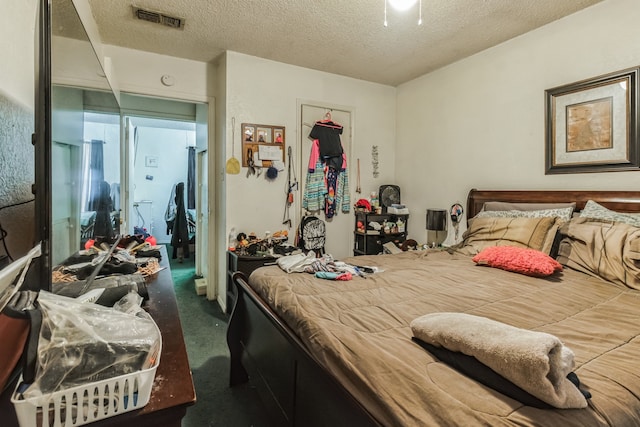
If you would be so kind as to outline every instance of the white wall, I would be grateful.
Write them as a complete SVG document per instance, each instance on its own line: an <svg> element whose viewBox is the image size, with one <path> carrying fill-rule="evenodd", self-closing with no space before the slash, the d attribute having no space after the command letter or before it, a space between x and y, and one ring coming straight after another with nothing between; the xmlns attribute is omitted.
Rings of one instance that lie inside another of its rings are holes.
<svg viewBox="0 0 640 427"><path fill-rule="evenodd" d="M174 99L202 102L208 102L213 95L214 86L215 70L211 64L167 56L109 45L103 45L103 52L110 58L119 89L124 92ZM163 75L170 75L173 79L173 84L169 86L164 85L161 80Z"/></svg>
<svg viewBox="0 0 640 427"><path fill-rule="evenodd" d="M37 18L36 14L37 4L36 0L3 1L0 19L0 112L0 188L0 207L33 199L31 188L35 178L34 169L34 149L31 143L31 136L34 131L34 60L35 56L34 35ZM0 224L9 233L5 241L11 256L16 260L34 246L34 203L28 203L23 205L1 210L0 215ZM4 250L0 250L0 255L5 255Z"/></svg>
<svg viewBox="0 0 640 427"><path fill-rule="evenodd" d="M383 184L395 182L395 110L396 88L289 65L229 51L226 58L227 77L226 92L226 148L227 158L231 155L232 139L231 119L235 116L235 156L240 159L240 125L245 122L272 125L282 125L286 127L286 144L293 146L293 157L299 156L300 143L310 143L306 135L300 135L297 122L297 104L299 100L315 101L332 105L339 105L353 108L355 112L352 121L354 128L351 156L349 160L351 196L353 202ZM227 235L231 228L248 233L253 231L260 237L268 230L273 232L285 228L282 223L285 195L286 173L281 173L275 181L270 182L262 178L246 177L247 168L242 168L240 175L226 175L226 199ZM289 231L292 238L299 220L301 194L297 191L290 212L294 227ZM371 148L374 144L379 146L380 176L375 180L372 175ZM361 176L362 196L355 194L356 174L355 160L358 156L361 160ZM331 254L341 258L353 253L348 240L352 232L351 226L346 232L343 252ZM305 171L299 169L295 171L299 180L305 180Z"/></svg>
<svg viewBox="0 0 640 427"><path fill-rule="evenodd" d="M3 1L0 19L2 34L0 38L0 52L3 59L0 63L0 89L6 94L21 104L32 109L34 104L34 59L35 55L34 44L34 34L37 18L36 13L38 1L34 0L24 0L22 1Z"/></svg>
<svg viewBox="0 0 640 427"><path fill-rule="evenodd" d="M409 205L412 215L409 225L409 236L420 242L426 238L424 214L428 207L445 208L456 202L466 203L466 195L471 188L488 189L568 189L637 190L640 183L640 172L626 172L553 175L545 175L545 90L634 66L640 65L640 10L637 0L607 0L594 6L517 38L402 85L398 89L396 176L402 188L402 199Z"/></svg>

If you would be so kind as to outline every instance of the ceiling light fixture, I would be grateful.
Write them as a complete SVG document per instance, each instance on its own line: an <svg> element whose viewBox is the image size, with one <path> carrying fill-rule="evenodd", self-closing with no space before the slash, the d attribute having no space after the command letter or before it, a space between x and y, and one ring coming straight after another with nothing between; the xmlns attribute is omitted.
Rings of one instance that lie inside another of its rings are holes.
<svg viewBox="0 0 640 427"><path fill-rule="evenodd" d="M400 11L404 11L409 9L416 4L417 0L389 0L389 2L395 9Z"/></svg>
<svg viewBox="0 0 640 427"><path fill-rule="evenodd" d="M386 27L388 26L387 13L387 2L395 9L399 11L406 11L413 7L419 1L419 14L418 25L422 25L422 0L385 0L384 9L384 26Z"/></svg>

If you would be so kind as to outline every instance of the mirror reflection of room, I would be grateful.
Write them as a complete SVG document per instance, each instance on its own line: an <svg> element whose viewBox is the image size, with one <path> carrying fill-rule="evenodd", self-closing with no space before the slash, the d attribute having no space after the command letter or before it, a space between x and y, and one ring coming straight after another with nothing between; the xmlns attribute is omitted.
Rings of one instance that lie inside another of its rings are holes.
<svg viewBox="0 0 640 427"><path fill-rule="evenodd" d="M51 208L51 264L56 265L83 247L86 241L102 234L110 236L119 232L120 212L118 191L120 183L120 134L119 121L120 107L71 0L53 0L51 7L52 38L51 43L51 131L52 135L51 158L52 177Z"/></svg>
<svg viewBox="0 0 640 427"><path fill-rule="evenodd" d="M100 237L110 239L120 233L120 161L119 116L99 113L85 113L84 141L82 159L81 224L81 249L88 240Z"/></svg>
<svg viewBox="0 0 640 427"><path fill-rule="evenodd" d="M52 263L56 265L83 247L86 241L99 235L112 236L119 232L119 199L118 192L120 180L120 139L118 106L111 93L58 85L54 85L52 92L52 171Z"/></svg>

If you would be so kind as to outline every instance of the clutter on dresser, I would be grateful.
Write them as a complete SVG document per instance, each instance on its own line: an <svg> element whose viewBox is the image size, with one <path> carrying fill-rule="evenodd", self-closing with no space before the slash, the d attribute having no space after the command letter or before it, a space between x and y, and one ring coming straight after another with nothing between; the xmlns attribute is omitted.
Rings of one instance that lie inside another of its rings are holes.
<svg viewBox="0 0 640 427"><path fill-rule="evenodd" d="M112 239L100 239L70 257L62 268L69 268L68 278L83 270L86 278L82 280L52 283L52 291L30 291L28 270L32 259L40 255L40 245L14 264L17 268L7 267L0 278L0 302L0 311L5 315L7 306L20 314L20 320L27 325L23 342L4 342L18 358L11 361L11 366L2 366L8 369L9 377L2 377L3 387L11 383L14 388L10 396L20 427L29 427L55 425L82 425L144 407L149 401L162 346L162 339L158 325L141 306L148 296L145 278L138 274L105 273L103 268L128 263L137 265L127 257L135 257L131 251L149 245L142 237L116 237ZM115 256L126 260L114 262Z"/></svg>
<svg viewBox="0 0 640 427"><path fill-rule="evenodd" d="M403 244L407 239L407 226L409 215L407 214L382 213L374 212L372 205L368 211L367 208L368 201L357 201L355 212L354 243L353 255L373 255L390 252L390 245L394 246L400 251ZM418 245L405 246L405 251Z"/></svg>
<svg viewBox="0 0 640 427"><path fill-rule="evenodd" d="M160 246L155 244L156 240L153 236L135 235L128 235L123 237L90 239L85 245L85 249L77 252L66 259L52 269L52 288L58 292L72 296L78 296L93 288L102 288L106 289L126 287L138 287L139 282L147 282L153 279L161 269L159 262L161 257ZM112 300L115 290L106 291L103 300Z"/></svg>
<svg viewBox="0 0 640 427"><path fill-rule="evenodd" d="M387 213L402 214L409 214L409 209L405 206L407 205L396 203L394 203L387 207Z"/></svg>
<svg viewBox="0 0 640 427"><path fill-rule="evenodd" d="M295 250L295 247L287 245L289 234L288 230L285 229L274 232L266 231L263 237L258 237L254 231L248 234L241 232L236 235L235 240L230 236L228 249L238 255L243 256L249 255L253 256L258 255L271 255L290 252Z"/></svg>

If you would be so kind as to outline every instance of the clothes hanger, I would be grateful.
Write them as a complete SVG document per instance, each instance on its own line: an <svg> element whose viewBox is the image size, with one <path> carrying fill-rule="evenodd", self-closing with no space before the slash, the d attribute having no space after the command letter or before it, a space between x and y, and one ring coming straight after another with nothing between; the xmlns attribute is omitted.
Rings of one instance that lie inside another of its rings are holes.
<svg viewBox="0 0 640 427"><path fill-rule="evenodd" d="M327 111L325 114L323 119L315 122L317 123L314 124L321 126L337 129L342 129L341 125L332 121L331 112L332 111Z"/></svg>

